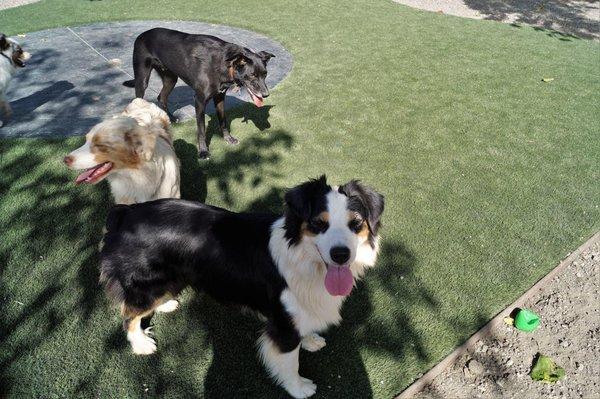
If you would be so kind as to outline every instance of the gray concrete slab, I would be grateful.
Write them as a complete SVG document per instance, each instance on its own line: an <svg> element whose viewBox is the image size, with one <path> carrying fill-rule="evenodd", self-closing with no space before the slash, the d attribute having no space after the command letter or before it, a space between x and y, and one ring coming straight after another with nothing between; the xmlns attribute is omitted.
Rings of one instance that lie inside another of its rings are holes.
<svg viewBox="0 0 600 399"><path fill-rule="evenodd" d="M134 97L133 89L122 86L122 82L132 78L131 59L135 37L144 31L154 27L164 27L192 33L211 34L258 51L265 50L277 56L269 61L267 83L271 89L289 74L293 63L291 54L280 44L257 33L227 26L185 21L133 21L118 23L102 23L78 27L54 29L30 33L18 38L24 48L33 55L27 67L19 71L8 90L8 97L14 112L13 118L0 129L0 137L54 137L80 135L85 134L94 124L121 111ZM170 109L181 121L194 117L193 91L180 81L169 98ZM228 93L225 107L229 109L245 102L252 102L244 90L238 93ZM145 99L155 101L161 86L159 77L153 73ZM214 113L212 103L207 112Z"/></svg>

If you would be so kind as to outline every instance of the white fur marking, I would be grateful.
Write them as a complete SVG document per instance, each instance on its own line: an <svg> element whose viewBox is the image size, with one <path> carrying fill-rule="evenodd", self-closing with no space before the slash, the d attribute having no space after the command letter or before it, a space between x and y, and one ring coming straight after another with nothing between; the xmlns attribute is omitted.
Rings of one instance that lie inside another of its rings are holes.
<svg viewBox="0 0 600 399"><path fill-rule="evenodd" d="M153 354L156 350L156 345L155 340L147 335L150 331L149 327L145 331L141 329L141 318L132 320L132 323L136 323L132 329L131 325L127 334L127 338L131 345L132 349L135 354L142 355L148 355Z"/></svg>
<svg viewBox="0 0 600 399"><path fill-rule="evenodd" d="M301 342L301 347L306 350L310 352L315 352L321 349L326 346L326 340L322 337L315 333L313 333L303 338Z"/></svg>
<svg viewBox="0 0 600 399"><path fill-rule="evenodd" d="M95 159L95 155L91 151L89 142L86 141L83 145L69 154L73 159L73 163L69 166L74 169L87 169L95 166L98 164Z"/></svg>
<svg viewBox="0 0 600 399"><path fill-rule="evenodd" d="M156 312L167 313L169 313L174 311L179 308L179 303L176 299L171 299L157 307L155 309Z"/></svg>
<svg viewBox="0 0 600 399"><path fill-rule="evenodd" d="M275 381L285 389L289 394L295 398L306 398L315 394L316 390L316 385L310 380L302 377L298 374L299 362L299 346L290 352L284 353L280 352L271 339L264 333L259 339L259 354L268 371Z"/></svg>

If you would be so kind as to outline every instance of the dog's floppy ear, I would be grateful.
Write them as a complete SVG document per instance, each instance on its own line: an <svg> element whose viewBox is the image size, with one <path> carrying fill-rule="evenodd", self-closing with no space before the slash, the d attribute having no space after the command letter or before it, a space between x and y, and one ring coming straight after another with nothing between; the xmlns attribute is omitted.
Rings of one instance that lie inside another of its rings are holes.
<svg viewBox="0 0 600 399"><path fill-rule="evenodd" d="M339 187L339 192L344 194L350 198L355 198L359 200L367 212L367 221L369 228L374 235L376 235L381 223L380 222L381 216L384 210L384 197L372 189L364 185L359 180L353 180Z"/></svg>
<svg viewBox="0 0 600 399"><path fill-rule="evenodd" d="M151 132L147 132L144 128L136 124L136 126L124 133L125 142L129 145L132 150L145 161L149 161L153 156L156 144L157 135Z"/></svg>
<svg viewBox="0 0 600 399"><path fill-rule="evenodd" d="M4 33L0 33L0 51L6 50L9 46L9 44L6 36Z"/></svg>
<svg viewBox="0 0 600 399"><path fill-rule="evenodd" d="M326 192L329 187L326 181L326 176L323 175L317 179L313 179L306 182L287 191L284 197L284 200L287 208L292 214L301 219L306 220L310 217L311 211L311 198L321 192Z"/></svg>
<svg viewBox="0 0 600 399"><path fill-rule="evenodd" d="M266 65L271 58L275 57L275 55L266 51L260 51L260 52L256 54L259 56L264 63Z"/></svg>

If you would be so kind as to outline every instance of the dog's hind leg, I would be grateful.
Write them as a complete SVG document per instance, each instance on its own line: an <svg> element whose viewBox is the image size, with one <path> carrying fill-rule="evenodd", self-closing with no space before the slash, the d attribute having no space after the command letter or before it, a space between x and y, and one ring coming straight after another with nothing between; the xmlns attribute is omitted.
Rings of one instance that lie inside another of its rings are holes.
<svg viewBox="0 0 600 399"><path fill-rule="evenodd" d="M142 316L137 316L125 321L127 332L127 338L131 345L133 352L139 355L146 355L153 354L156 350L156 341L148 335L150 332L150 327L144 330L141 327Z"/></svg>
<svg viewBox="0 0 600 399"><path fill-rule="evenodd" d="M224 139L227 143L235 145L239 143L239 140L230 134L225 113L224 104L225 97L225 93L217 93L213 98L214 103L216 111L220 129Z"/></svg>
<svg viewBox="0 0 600 399"><path fill-rule="evenodd" d="M122 313L125 318L123 324L123 326L127 334L127 339L130 343L134 353L140 355L148 355L154 353L156 350L156 343L154 339L149 336L150 328L142 329L141 323L143 318L147 317L152 315L154 309L150 309L145 311L140 311L123 303L122 308Z"/></svg>
<svg viewBox="0 0 600 399"><path fill-rule="evenodd" d="M175 121L174 116L169 112L168 107L168 97L172 91L176 84L178 79L177 75L176 75L169 71L164 69L157 69L156 70L161 78L163 86L159 94L157 99L161 108L167 113L171 121Z"/></svg>
<svg viewBox="0 0 600 399"><path fill-rule="evenodd" d="M135 84L135 94L136 98L143 98L148 85L152 69L152 61L150 57L138 56L136 53L133 60L133 65Z"/></svg>

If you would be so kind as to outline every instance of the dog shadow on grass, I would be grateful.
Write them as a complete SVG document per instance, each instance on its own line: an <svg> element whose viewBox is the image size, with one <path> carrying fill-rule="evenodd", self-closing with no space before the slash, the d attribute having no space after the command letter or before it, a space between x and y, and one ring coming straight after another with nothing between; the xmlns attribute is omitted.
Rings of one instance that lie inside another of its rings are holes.
<svg viewBox="0 0 600 399"><path fill-rule="evenodd" d="M241 140L239 144L232 146L221 141L213 144L227 146L225 154L218 160L212 159L207 161L198 159L197 145L178 138L174 142L174 146L181 163L181 198L205 202L209 183L214 182L219 194L226 206L232 207L236 204L234 192L234 185L246 185L253 189L267 188L271 194L257 199L254 204L258 208L253 211L263 211L267 209L279 210L279 208L273 208L270 202L278 193L279 187L272 187L268 182L274 179L283 177L277 170L277 166L281 161L281 153L289 151L293 143L293 136L284 130L274 130L264 134L256 134ZM217 129L212 120L208 131L212 133ZM244 114L239 111L232 114L233 118Z"/></svg>
<svg viewBox="0 0 600 399"><path fill-rule="evenodd" d="M252 103L244 101L238 95L232 94L230 89L225 98L225 111L227 118L229 127L231 121L242 117L242 123L252 122L258 130L262 131L271 127L268 121L269 111L274 105L265 105L261 107L255 107ZM183 112L195 117L194 104L194 92L189 86L180 85L175 87L169 97L169 110L177 114ZM211 134L218 131L218 122L215 116L216 114L213 100L211 99L206 103L205 112L207 118L213 118L208 121L207 133L207 137L210 143Z"/></svg>

